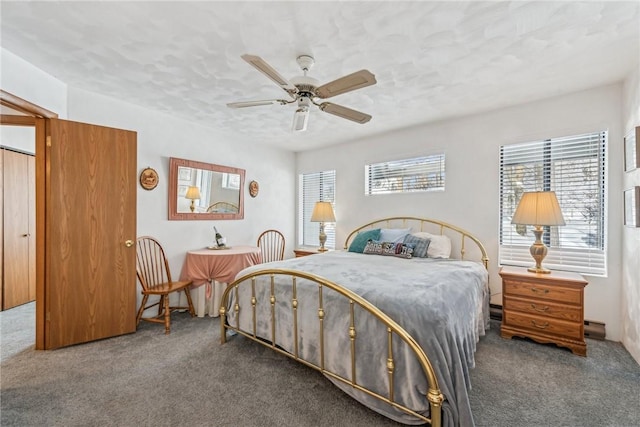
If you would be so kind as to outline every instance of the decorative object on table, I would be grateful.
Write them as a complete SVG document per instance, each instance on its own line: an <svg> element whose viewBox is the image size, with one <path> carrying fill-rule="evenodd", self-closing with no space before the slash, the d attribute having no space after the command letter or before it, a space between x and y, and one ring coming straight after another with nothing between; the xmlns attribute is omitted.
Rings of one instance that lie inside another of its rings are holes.
<svg viewBox="0 0 640 427"><path fill-rule="evenodd" d="M553 226L566 225L554 191L537 191L535 192L525 192L520 200L512 219L512 224L525 225L532 225L535 227L533 231L536 239L530 248L530 252L536 263L535 267L528 268L528 271L536 273L550 273L550 270L543 268L541 264L547 253L547 248L541 240L544 232L543 226Z"/></svg>
<svg viewBox="0 0 640 427"><path fill-rule="evenodd" d="M226 238L225 238L220 234L215 226L214 225L215 238L215 242L217 247L220 248L224 248L226 245Z"/></svg>
<svg viewBox="0 0 640 427"><path fill-rule="evenodd" d="M232 247L230 246L226 246L226 245L221 247L217 246L207 246L207 249L214 250L225 250L232 249Z"/></svg>
<svg viewBox="0 0 640 427"><path fill-rule="evenodd" d="M640 168L640 126L637 127L624 138L624 148L625 170L627 172Z"/></svg>
<svg viewBox="0 0 640 427"><path fill-rule="evenodd" d="M198 187L194 186L189 186L186 193L185 198L191 200L190 208L191 212L194 212L195 208L195 200L197 200L201 198L200 192Z"/></svg>
<svg viewBox="0 0 640 427"><path fill-rule="evenodd" d="M258 195L259 189L259 185L257 181L253 180L249 183L249 192L250 196L254 198Z"/></svg>
<svg viewBox="0 0 640 427"><path fill-rule="evenodd" d="M635 187L624 191L624 224L629 227L640 227L640 185Z"/></svg>
<svg viewBox="0 0 640 427"><path fill-rule="evenodd" d="M158 185L159 179L157 172L151 167L147 167L142 171L140 175L139 180L141 187L147 190L152 190Z"/></svg>
<svg viewBox="0 0 640 427"><path fill-rule="evenodd" d="M313 222L320 222L320 227L319 236L320 248L317 250L323 252L328 250L324 247L327 237L324 231L324 227L326 222L335 222L336 220L332 206L331 202L318 201L320 202L316 202L310 221Z"/></svg>
<svg viewBox="0 0 640 427"><path fill-rule="evenodd" d="M271 229L261 233L257 240L257 245L261 250L261 259L263 263L274 261L279 261L284 259L285 241L284 235L279 230Z"/></svg>

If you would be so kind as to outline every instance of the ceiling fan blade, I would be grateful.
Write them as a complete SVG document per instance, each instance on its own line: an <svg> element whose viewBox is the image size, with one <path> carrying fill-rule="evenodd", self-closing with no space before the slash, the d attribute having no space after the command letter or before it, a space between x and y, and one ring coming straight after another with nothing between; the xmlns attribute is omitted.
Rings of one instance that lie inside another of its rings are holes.
<svg viewBox="0 0 640 427"><path fill-rule="evenodd" d="M291 95L298 92L298 89L260 57L253 55L245 54L241 56L241 58L262 73L288 93Z"/></svg>
<svg viewBox="0 0 640 427"><path fill-rule="evenodd" d="M367 70L361 70L327 83L316 88L316 95L321 98L329 98L344 93L372 85L377 82L374 75Z"/></svg>
<svg viewBox="0 0 640 427"><path fill-rule="evenodd" d="M271 100L247 101L227 103L226 105L230 108L243 108L247 107L260 106L276 104L280 104L283 105L288 103L284 100L274 99Z"/></svg>
<svg viewBox="0 0 640 427"><path fill-rule="evenodd" d="M324 112L362 124L364 124L371 120L372 116L346 107L331 103L326 102L319 105L320 110Z"/></svg>

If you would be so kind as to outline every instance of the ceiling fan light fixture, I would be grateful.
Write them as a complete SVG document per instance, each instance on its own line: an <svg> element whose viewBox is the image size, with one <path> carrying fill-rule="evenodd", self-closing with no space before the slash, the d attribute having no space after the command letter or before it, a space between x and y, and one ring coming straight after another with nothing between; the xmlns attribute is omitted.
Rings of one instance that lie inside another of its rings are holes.
<svg viewBox="0 0 640 427"><path fill-rule="evenodd" d="M306 131L309 117L309 107L300 107L295 111L293 120L292 129L293 132L302 131Z"/></svg>
<svg viewBox="0 0 640 427"><path fill-rule="evenodd" d="M370 115L339 105L328 102L319 103L318 99L328 98L372 85L377 83L374 74L364 69L319 86L318 80L306 74L314 63L314 58L309 55L300 55L296 59L304 75L293 77L290 81L284 77L259 56L245 54L241 58L286 91L291 100L279 99L233 102L226 105L230 108L240 108L278 104L285 105L297 103L297 109L294 114L292 132L306 131L311 107L315 104L323 112L361 124L366 123L372 119Z"/></svg>

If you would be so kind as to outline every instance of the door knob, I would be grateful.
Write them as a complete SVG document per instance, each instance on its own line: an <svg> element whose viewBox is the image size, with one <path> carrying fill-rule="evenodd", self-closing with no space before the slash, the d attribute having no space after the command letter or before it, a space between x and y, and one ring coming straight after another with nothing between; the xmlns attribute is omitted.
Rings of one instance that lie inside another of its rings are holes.
<svg viewBox="0 0 640 427"><path fill-rule="evenodd" d="M132 240L126 240L125 242L125 246L128 247L132 247L134 243L133 242Z"/></svg>

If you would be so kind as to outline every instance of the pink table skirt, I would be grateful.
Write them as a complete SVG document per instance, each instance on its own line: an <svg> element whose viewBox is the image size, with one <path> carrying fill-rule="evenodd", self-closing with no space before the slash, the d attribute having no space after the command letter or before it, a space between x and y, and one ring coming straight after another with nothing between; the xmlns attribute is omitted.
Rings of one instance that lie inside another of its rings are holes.
<svg viewBox="0 0 640 427"><path fill-rule="evenodd" d="M247 267L261 263L261 253L259 247L247 246L235 246L229 249L220 250L204 249L188 251L181 271L180 280L189 280L193 281L191 294L197 316L202 317L206 314L217 318L222 295L228 283L232 282L240 271ZM186 297L183 302L181 293L181 304L186 304Z"/></svg>
<svg viewBox="0 0 640 427"><path fill-rule="evenodd" d="M225 283L231 283L239 272L245 268L253 265L261 263L261 253L259 247L249 246L235 246L229 249L221 250L204 249L188 251L181 271L180 280L193 280L193 287L200 286L213 280Z"/></svg>

